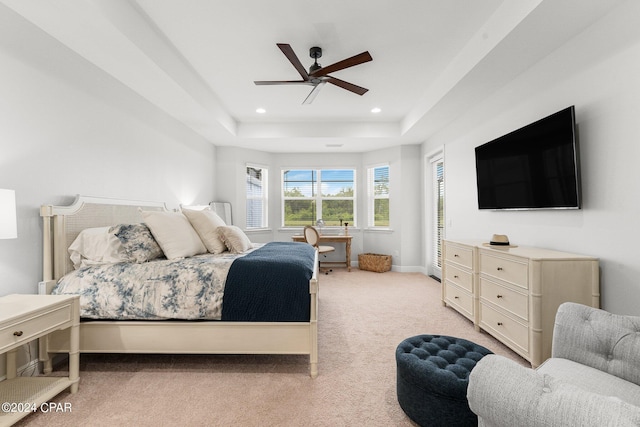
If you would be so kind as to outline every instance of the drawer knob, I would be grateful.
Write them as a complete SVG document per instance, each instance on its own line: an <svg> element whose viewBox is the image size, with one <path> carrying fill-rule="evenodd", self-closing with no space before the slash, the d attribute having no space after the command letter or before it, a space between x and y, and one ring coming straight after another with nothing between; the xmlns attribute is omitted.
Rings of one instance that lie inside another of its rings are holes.
<svg viewBox="0 0 640 427"><path fill-rule="evenodd" d="M456 279L457 279L460 277L457 275L452 276Z"/></svg>
<svg viewBox="0 0 640 427"><path fill-rule="evenodd" d="M454 254L454 257L459 257L459 255L458 254Z"/></svg>
<svg viewBox="0 0 640 427"><path fill-rule="evenodd" d="M503 271L503 268L501 267L497 267L498 272L499 271Z"/></svg>
<svg viewBox="0 0 640 427"><path fill-rule="evenodd" d="M497 298L503 298L503 296L499 294L498 293Z"/></svg>
<svg viewBox="0 0 640 427"><path fill-rule="evenodd" d="M497 322L498 327L499 326L502 326L504 324L501 322Z"/></svg>
<svg viewBox="0 0 640 427"><path fill-rule="evenodd" d="M23 335L23 331L15 331L13 334L14 336L19 337Z"/></svg>
<svg viewBox="0 0 640 427"><path fill-rule="evenodd" d="M454 299L459 299L459 297L458 296L454 296Z"/></svg>

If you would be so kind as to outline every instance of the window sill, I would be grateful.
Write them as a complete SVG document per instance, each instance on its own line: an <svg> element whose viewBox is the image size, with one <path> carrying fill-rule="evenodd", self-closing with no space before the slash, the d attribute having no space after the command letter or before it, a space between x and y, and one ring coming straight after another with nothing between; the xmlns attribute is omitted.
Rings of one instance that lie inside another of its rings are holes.
<svg viewBox="0 0 640 427"><path fill-rule="evenodd" d="M272 229L270 228L252 228L248 229L245 229L244 232L248 234L255 233L272 232Z"/></svg>
<svg viewBox="0 0 640 427"><path fill-rule="evenodd" d="M395 231L391 228L381 227L367 227L369 228L365 228L363 231L367 233L371 232L374 233L392 233Z"/></svg>
<svg viewBox="0 0 640 427"><path fill-rule="evenodd" d="M327 235L339 235L344 232L344 227L326 227L326 226L322 228L322 234ZM283 227L278 229L278 232L287 233L293 233L302 234L304 227ZM360 228L348 226L348 233L355 232L360 232L361 230Z"/></svg>

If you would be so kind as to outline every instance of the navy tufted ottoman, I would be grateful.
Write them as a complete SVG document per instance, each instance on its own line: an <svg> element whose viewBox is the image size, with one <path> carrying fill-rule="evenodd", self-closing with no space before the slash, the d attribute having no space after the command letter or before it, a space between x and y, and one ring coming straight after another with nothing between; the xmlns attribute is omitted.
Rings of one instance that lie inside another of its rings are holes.
<svg viewBox="0 0 640 427"><path fill-rule="evenodd" d="M412 420L422 426L477 426L477 416L470 410L466 396L469 374L479 360L492 351L470 341L450 336L432 335L420 335L405 339L399 344L396 350L397 376L397 398L402 409Z"/></svg>

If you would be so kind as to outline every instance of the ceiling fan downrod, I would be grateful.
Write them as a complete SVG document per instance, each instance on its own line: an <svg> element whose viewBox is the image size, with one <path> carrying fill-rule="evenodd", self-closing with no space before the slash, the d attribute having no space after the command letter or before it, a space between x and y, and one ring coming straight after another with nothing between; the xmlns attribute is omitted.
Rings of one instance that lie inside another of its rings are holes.
<svg viewBox="0 0 640 427"><path fill-rule="evenodd" d="M314 62L309 69L309 73L311 74L322 67L321 66L317 61L318 58L322 57L322 50L321 48L316 46L317 47L311 47L309 51L309 53L310 57L314 59Z"/></svg>

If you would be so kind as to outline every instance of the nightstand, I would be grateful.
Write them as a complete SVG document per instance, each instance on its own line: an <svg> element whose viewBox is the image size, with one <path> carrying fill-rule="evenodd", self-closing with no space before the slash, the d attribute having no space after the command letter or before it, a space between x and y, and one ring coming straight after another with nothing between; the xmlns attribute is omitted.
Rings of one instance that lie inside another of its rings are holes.
<svg viewBox="0 0 640 427"><path fill-rule="evenodd" d="M58 295L15 295L0 297L0 353L7 353L7 380L0 382L0 404L9 403L0 409L0 426L11 425L32 412L27 407L40 409L40 405L70 387L71 394L77 392L79 379L79 297ZM69 370L69 377L47 377L43 376L27 377L18 377L16 371L16 355L18 347L45 336L54 330L68 329L70 335Z"/></svg>

